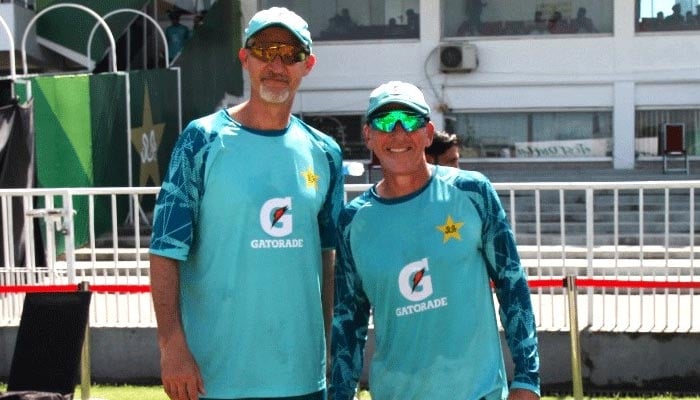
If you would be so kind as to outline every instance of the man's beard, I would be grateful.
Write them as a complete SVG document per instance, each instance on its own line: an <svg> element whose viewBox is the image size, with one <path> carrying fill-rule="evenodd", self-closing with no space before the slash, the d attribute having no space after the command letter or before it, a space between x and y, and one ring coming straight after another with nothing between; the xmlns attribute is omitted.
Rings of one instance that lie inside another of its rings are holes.
<svg viewBox="0 0 700 400"><path fill-rule="evenodd" d="M267 102L277 104L281 104L287 101L290 96L290 92L289 88L277 88L271 89L266 86L263 78L263 82L261 82L259 89L259 93L262 99ZM271 74L265 77L268 79L273 80L283 81L288 83L288 80L286 76L274 74Z"/></svg>
<svg viewBox="0 0 700 400"><path fill-rule="evenodd" d="M284 103L289 99L290 95L290 89L276 90L269 90L263 85L261 85L259 91L261 98L267 102L278 104Z"/></svg>

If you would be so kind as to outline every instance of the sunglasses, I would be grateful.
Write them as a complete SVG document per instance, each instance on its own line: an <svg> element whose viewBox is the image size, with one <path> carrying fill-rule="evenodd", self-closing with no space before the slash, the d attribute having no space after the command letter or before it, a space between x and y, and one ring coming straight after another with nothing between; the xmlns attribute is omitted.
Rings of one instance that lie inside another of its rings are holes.
<svg viewBox="0 0 700 400"><path fill-rule="evenodd" d="M400 122L404 130L410 133L426 126L429 119L427 116L408 111L396 110L378 114L370 117L369 122L370 126L374 129L385 133L389 133L393 132L398 122Z"/></svg>
<svg viewBox="0 0 700 400"><path fill-rule="evenodd" d="M265 47L251 46L245 47L250 51L253 56L261 61L269 63L273 61L278 55L285 65L291 65L306 60L309 54L307 50L299 46L277 43L273 44L270 44Z"/></svg>

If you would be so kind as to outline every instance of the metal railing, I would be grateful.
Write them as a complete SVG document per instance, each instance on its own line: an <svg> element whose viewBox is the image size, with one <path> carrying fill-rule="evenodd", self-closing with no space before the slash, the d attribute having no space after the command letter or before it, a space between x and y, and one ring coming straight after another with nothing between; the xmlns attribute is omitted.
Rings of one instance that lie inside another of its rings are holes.
<svg viewBox="0 0 700 400"><path fill-rule="evenodd" d="M696 259L696 212L698 181L657 181L653 182L559 183L495 183L516 236L522 261L531 282L532 297L539 330L563 331L569 328L566 292L561 282L564 277L572 275L593 282L578 288L579 325L582 329L633 332L700 332L700 296L695 296L698 286ZM148 287L149 277L148 251L150 214L145 212L154 202L159 188L72 188L68 189L0 189L0 202L4 251L0 271L0 325L16 325L19 321L24 287L41 285L62 285L89 282L95 293L91 307L91 326L137 327L156 326ZM347 184L346 197L351 199L370 186L365 184ZM44 247L29 239L15 249L20 238L44 237ZM20 235L12 230L18 217L25 223ZM46 251L45 261L37 263L37 255L43 247Z"/></svg>

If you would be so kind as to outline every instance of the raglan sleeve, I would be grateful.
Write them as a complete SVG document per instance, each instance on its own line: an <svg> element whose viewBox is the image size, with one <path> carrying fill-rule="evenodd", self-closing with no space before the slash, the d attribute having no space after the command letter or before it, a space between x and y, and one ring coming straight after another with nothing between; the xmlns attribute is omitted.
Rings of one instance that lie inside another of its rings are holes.
<svg viewBox="0 0 700 400"><path fill-rule="evenodd" d="M331 344L331 353L332 365L330 394L334 400L352 400L362 371L364 350L367 337L370 308L369 301L362 287L362 283L354 262L350 246L348 221L350 217L346 212L342 212L339 222L335 290L335 300Z"/></svg>
<svg viewBox="0 0 700 400"><path fill-rule="evenodd" d="M197 218L198 203L201 195L204 170L204 153L205 137L192 121L179 137L172 151L168 168L155 204L152 234L150 248L150 253L178 260L186 260L192 243L194 225Z"/></svg>
<svg viewBox="0 0 700 400"><path fill-rule="evenodd" d="M329 164L330 172L330 179L329 188L325 198L323 206L318 216L319 230L322 249L332 249L336 247L337 235L337 221L344 204L345 193L344 192L344 175L342 169L342 153L339 146L332 140L326 141L326 156Z"/></svg>
<svg viewBox="0 0 700 400"><path fill-rule="evenodd" d="M485 180L482 191L483 195L485 216L483 243L489 275L494 284L499 306L499 315L514 364L514 374L510 389L526 389L539 394L540 390L538 339L537 341L536 324L526 274L521 264L514 235L507 220L506 214L495 189L491 183Z"/></svg>

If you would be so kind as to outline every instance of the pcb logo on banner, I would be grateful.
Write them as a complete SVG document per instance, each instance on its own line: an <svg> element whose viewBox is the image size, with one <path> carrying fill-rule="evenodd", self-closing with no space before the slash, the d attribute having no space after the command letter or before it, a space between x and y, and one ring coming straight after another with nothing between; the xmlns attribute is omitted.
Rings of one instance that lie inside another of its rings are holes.
<svg viewBox="0 0 700 400"><path fill-rule="evenodd" d="M146 186L150 180L154 185L158 186L161 184L158 160L158 149L164 134L165 127L165 123L154 123L150 97L147 85L144 85L144 100L142 126L133 128L131 135L131 143L139 154L141 163L140 165L139 186Z"/></svg>

